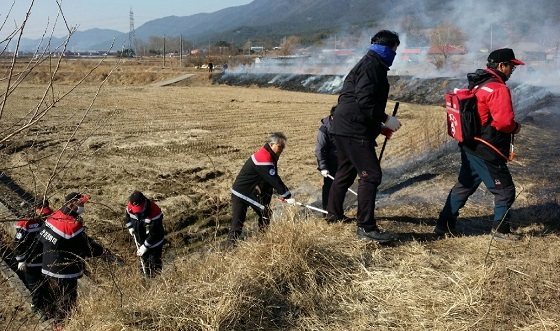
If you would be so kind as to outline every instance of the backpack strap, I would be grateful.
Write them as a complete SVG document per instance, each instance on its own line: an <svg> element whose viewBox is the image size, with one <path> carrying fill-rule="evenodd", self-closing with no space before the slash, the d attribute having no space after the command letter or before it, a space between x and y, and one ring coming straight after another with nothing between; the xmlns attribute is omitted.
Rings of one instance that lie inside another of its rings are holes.
<svg viewBox="0 0 560 331"><path fill-rule="evenodd" d="M493 82L500 82L497 78L493 77L477 85L471 89L472 93L476 96L476 92L481 88L487 84ZM483 126L491 125L490 124L492 121L492 117L490 111L488 113L488 118L486 123L484 124L481 125Z"/></svg>

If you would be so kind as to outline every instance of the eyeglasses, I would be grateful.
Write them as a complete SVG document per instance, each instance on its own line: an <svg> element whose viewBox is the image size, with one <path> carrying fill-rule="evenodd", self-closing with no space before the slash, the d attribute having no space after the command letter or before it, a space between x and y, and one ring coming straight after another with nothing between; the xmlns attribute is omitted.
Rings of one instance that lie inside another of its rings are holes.
<svg viewBox="0 0 560 331"><path fill-rule="evenodd" d="M516 67L513 63L509 62L505 62L502 64L507 65L511 67L511 72L513 73L515 71Z"/></svg>

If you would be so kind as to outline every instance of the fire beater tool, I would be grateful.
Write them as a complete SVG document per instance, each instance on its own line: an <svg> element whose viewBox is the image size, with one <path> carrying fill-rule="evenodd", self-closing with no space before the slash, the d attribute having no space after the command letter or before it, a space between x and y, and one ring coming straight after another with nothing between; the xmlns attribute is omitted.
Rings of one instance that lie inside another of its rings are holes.
<svg viewBox="0 0 560 331"><path fill-rule="evenodd" d="M381 163L381 160L388 140L388 137L385 137L385 138L379 157L379 163ZM392 116L396 116L399 106L399 102L396 102L394 108L392 115Z"/></svg>
<svg viewBox="0 0 560 331"><path fill-rule="evenodd" d="M357 192L356 192L350 188L348 188L348 191L352 193L357 196ZM332 175L328 174L327 176L334 181L334 179L335 179Z"/></svg>

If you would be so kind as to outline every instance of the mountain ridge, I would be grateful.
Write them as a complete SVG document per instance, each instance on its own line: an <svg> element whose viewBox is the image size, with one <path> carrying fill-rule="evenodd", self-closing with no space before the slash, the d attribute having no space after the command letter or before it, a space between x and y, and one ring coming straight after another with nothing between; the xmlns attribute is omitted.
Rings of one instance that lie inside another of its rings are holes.
<svg viewBox="0 0 560 331"><path fill-rule="evenodd" d="M338 33L356 34L365 30L369 33L381 27L407 32L413 43L428 43L428 38L424 30L435 27L444 22L451 22L458 25L470 34L474 31L478 38L488 39L490 26L494 26L494 38L540 38L543 32L535 31L544 24L549 24L557 34L557 27L560 22L560 6L556 6L553 0L536 0L530 4L519 0L497 0L489 4L465 4L459 1L431 0L404 0L396 3L389 0L380 0L373 2L365 0L255 0L249 4L225 8L211 13L201 13L188 16L167 16L149 21L134 29L135 39L146 42L151 36L181 37L199 44L213 44L223 40L239 45L249 41L256 42L270 46L277 46L284 36L296 35L309 43L323 39ZM129 44L129 33L106 29L90 29L85 31L77 31L72 37L68 46L68 50L106 50L114 43L113 49L121 49ZM21 49L36 49L39 40L23 40ZM63 42L65 38L53 38L57 42ZM500 13L487 11L501 8ZM538 17L539 24L534 23ZM414 35L411 30L419 34Z"/></svg>

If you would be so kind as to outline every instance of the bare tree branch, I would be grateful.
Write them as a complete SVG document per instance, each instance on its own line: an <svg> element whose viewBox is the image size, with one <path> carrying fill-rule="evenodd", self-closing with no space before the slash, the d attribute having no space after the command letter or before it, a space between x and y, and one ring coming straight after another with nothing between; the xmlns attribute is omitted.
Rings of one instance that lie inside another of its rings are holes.
<svg viewBox="0 0 560 331"><path fill-rule="evenodd" d="M40 123L61 101L77 90L106 60L106 55L69 87L57 92L55 83L64 64L63 60L70 41L77 28L69 25L64 14L61 0L56 0L58 12L53 25L47 24L32 57L24 62L18 58L21 40L35 1L31 1L23 21L7 38L4 50L8 49L8 44L15 42L15 51L11 55L9 67L5 77L0 78L0 82L4 83L3 90L0 95L0 119L5 121L7 112L11 110L8 101L32 72L39 70L39 66L48 66L48 79L35 104L26 112L9 117L9 122L0 126L0 150L9 148L14 138ZM43 191L42 196L46 197L54 181L59 179L80 151L79 147L94 133L93 128L76 142L77 133L83 130L84 122L92 110L102 88L120 64L120 59L109 73L104 75L104 79L97 87L95 94L86 110L82 113L81 118L73 128L59 152L45 156L36 157L32 155L24 154L25 163L3 168L10 169L28 167L34 181L35 191ZM42 159L57 157L52 173L44 183L38 182L35 172L39 167L39 163ZM53 50L51 44L54 39L55 29L58 21L62 21L67 31L66 39ZM2 27L6 26L7 16L2 23ZM101 122L97 122L96 126L101 125ZM114 40L109 50L113 48ZM71 116L77 114L73 112Z"/></svg>

